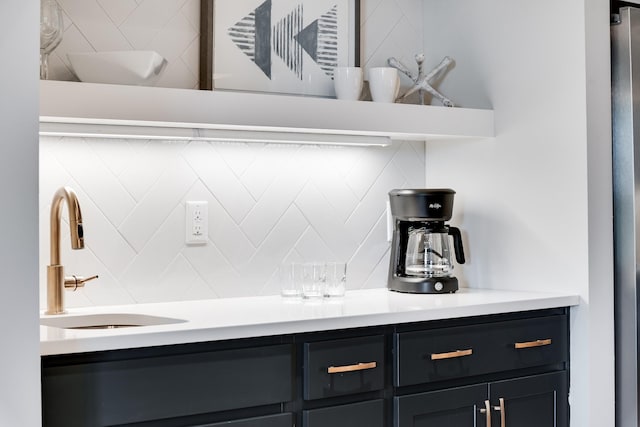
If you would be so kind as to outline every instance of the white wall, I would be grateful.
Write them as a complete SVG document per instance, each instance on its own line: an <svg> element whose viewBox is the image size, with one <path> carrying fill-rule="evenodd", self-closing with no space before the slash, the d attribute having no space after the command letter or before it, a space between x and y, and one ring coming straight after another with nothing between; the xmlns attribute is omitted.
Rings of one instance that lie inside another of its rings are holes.
<svg viewBox="0 0 640 427"><path fill-rule="evenodd" d="M0 55L11 60L4 62L0 84L0 128L2 139L0 146L0 189L3 209L0 214L0 287L2 291L2 308L0 312L0 334L3 342L0 354L0 426L40 426L40 386L39 353L37 249L38 245L37 212L37 163L38 95L37 91L38 73L38 19L39 11L37 1L3 0L0 4L0 16L7 18L3 20L0 43Z"/></svg>
<svg viewBox="0 0 640 427"><path fill-rule="evenodd" d="M575 378L572 383L576 405L572 413L576 421L596 425L612 424L614 419L615 397L614 353L615 343L613 311L613 260L612 193L611 112L611 90L609 1L584 1L586 52L585 58L586 68L585 88L587 107L586 114L587 122L588 214L589 257L587 263L589 275L588 294L588 307L580 307L573 316L573 333L576 340L572 346L575 375L585 374L583 379ZM581 358L582 353L590 356Z"/></svg>
<svg viewBox="0 0 640 427"><path fill-rule="evenodd" d="M348 289L385 287L388 264L385 205L388 191L395 187L424 187L424 142L399 142L387 147L367 147L151 141L43 138L40 142L40 258L49 260L49 214L51 198L58 186L69 185L77 191L83 214L86 250L71 251L67 228L63 228L62 260L68 274L90 275L98 274L100 278L79 291L66 293L67 306L106 305L279 294L277 268L282 262L340 260L348 262ZM207 246L185 246L185 201L208 200L209 231ZM46 270L41 262L41 306L46 302Z"/></svg>
<svg viewBox="0 0 640 427"><path fill-rule="evenodd" d="M454 143L427 142L427 186L450 186L457 190L456 219L466 234L469 262L463 270L466 284L471 287L577 292L582 298L581 306L571 310L571 426L614 426L614 404L611 182L608 23L608 2L575 0L565 2L545 1L524 3L499 0L444 2L435 0L425 2L425 48L436 60L447 53L459 61L439 86L444 93L463 106L494 107L497 137L491 140Z"/></svg>

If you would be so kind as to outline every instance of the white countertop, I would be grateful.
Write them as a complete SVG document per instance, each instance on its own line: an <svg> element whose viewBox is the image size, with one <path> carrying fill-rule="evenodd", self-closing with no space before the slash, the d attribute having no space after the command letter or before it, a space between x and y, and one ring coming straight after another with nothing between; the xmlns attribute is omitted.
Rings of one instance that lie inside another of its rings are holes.
<svg viewBox="0 0 640 427"><path fill-rule="evenodd" d="M305 301L298 299L291 300L277 296L255 297L117 306L107 306L69 309L65 316L110 313L127 313L159 316L180 319L185 322L164 325L109 329L82 330L40 326L41 355L64 354L234 339L402 323L446 319L579 305L579 296L566 294L468 289L462 289L454 294L426 295L406 294L391 292L386 289L371 290L348 291L345 297L333 300ZM41 316L41 318L61 316Z"/></svg>

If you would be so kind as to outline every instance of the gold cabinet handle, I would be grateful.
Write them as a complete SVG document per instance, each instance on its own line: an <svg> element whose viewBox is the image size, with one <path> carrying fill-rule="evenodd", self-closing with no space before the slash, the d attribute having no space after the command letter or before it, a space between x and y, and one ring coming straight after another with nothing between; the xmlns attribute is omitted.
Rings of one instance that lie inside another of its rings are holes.
<svg viewBox="0 0 640 427"><path fill-rule="evenodd" d="M500 412L501 426L502 427L506 427L506 417L505 406L505 402L504 398L499 398L499 400L500 406L494 406L494 411L499 412Z"/></svg>
<svg viewBox="0 0 640 427"><path fill-rule="evenodd" d="M518 342L514 344L515 349L522 349L538 347L550 345L552 344L552 339L541 339L537 340L528 342Z"/></svg>
<svg viewBox="0 0 640 427"><path fill-rule="evenodd" d="M491 427L491 414L490 401L485 399L484 403L485 407L479 410L481 414L485 414L486 420L486 427Z"/></svg>
<svg viewBox="0 0 640 427"><path fill-rule="evenodd" d="M327 370L328 374L332 374L339 373L359 371L377 368L377 362L373 361L373 362L364 363L360 363L352 365L342 366L330 366Z"/></svg>
<svg viewBox="0 0 640 427"><path fill-rule="evenodd" d="M456 358L460 357L469 356L473 354L473 350L471 349L467 349L465 350L458 350L451 352L432 354L431 355L431 360L438 360Z"/></svg>

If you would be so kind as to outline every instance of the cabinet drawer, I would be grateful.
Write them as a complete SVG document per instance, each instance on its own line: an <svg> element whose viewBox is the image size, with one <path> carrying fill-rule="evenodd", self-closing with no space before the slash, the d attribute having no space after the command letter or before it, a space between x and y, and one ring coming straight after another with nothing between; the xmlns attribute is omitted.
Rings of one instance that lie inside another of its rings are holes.
<svg viewBox="0 0 640 427"><path fill-rule="evenodd" d="M470 326L453 327L420 331L396 333L396 352L394 384L398 386L402 386L474 375L486 372L486 359L482 353L482 342L486 334L486 328L482 325L474 325Z"/></svg>
<svg viewBox="0 0 640 427"><path fill-rule="evenodd" d="M382 427L385 425L384 408L384 400L379 399L370 401L343 405L329 407L325 408L303 411L303 427L353 427L357 426L376 427Z"/></svg>
<svg viewBox="0 0 640 427"><path fill-rule="evenodd" d="M384 350L384 335L371 336L309 343L304 343L304 399L309 400L379 390L384 387L384 367L385 363Z"/></svg>
<svg viewBox="0 0 640 427"><path fill-rule="evenodd" d="M568 332L567 315L558 315L541 318L517 320L498 323L495 328L495 333L491 334L491 340L489 344L495 349L494 356L495 368L501 370L507 370L524 368L564 362L568 360Z"/></svg>
<svg viewBox="0 0 640 427"><path fill-rule="evenodd" d="M401 332L396 334L396 352L394 385L402 386L449 379L566 362L568 353L567 315L551 316L465 326L434 329L421 331Z"/></svg>
<svg viewBox="0 0 640 427"><path fill-rule="evenodd" d="M293 416L289 412L284 414L281 414L266 416L238 420L228 421L218 423L202 425L197 427L293 427Z"/></svg>
<svg viewBox="0 0 640 427"><path fill-rule="evenodd" d="M285 402L292 400L292 347L286 344L260 347L224 350L185 354L47 367L43 368L43 419L46 426L64 426L115 425L191 415Z"/></svg>

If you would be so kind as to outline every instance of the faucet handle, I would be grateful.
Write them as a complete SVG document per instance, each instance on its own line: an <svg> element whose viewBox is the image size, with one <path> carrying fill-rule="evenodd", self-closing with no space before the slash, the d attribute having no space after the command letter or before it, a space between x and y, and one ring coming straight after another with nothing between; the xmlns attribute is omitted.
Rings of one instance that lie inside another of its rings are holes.
<svg viewBox="0 0 640 427"><path fill-rule="evenodd" d="M80 287L84 287L85 282L96 279L100 276L96 275L86 278L79 276L73 275L69 277L65 277L64 284L65 289L68 289L72 291L76 291Z"/></svg>

